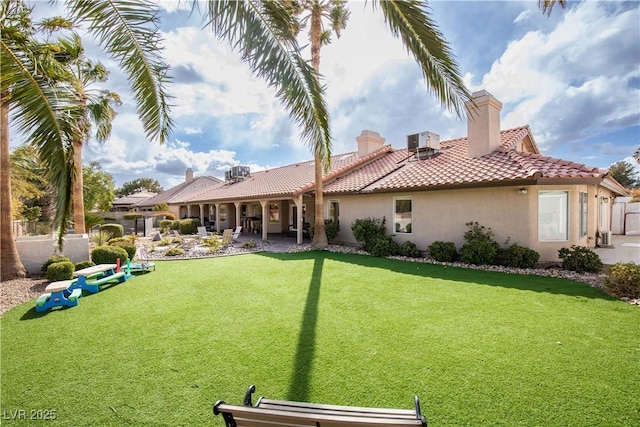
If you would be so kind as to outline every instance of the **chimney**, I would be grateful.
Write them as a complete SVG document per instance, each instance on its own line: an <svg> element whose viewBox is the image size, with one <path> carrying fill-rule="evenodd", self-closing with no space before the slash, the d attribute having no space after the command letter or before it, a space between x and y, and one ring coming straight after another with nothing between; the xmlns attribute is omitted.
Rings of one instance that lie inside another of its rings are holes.
<svg viewBox="0 0 640 427"><path fill-rule="evenodd" d="M360 136L356 137L358 145L358 152L357 154L358 158L364 157L382 148L385 142L385 138L381 137L378 132L367 130L363 130Z"/></svg>
<svg viewBox="0 0 640 427"><path fill-rule="evenodd" d="M189 182L193 181L194 177L193 176L193 172L192 168L188 168L186 171L185 178L185 182Z"/></svg>
<svg viewBox="0 0 640 427"><path fill-rule="evenodd" d="M466 106L468 118L468 133L467 137L468 149L468 154L469 158L480 157L496 150L501 145L500 132L500 112L503 104L491 94L485 90L480 90L472 94L472 101L475 102L475 108L471 101L467 102Z"/></svg>

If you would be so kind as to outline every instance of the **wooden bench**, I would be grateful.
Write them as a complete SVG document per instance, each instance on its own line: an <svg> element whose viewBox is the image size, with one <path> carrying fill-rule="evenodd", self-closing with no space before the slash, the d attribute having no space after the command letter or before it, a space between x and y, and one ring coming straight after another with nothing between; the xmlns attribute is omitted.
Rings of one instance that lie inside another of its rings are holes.
<svg viewBox="0 0 640 427"><path fill-rule="evenodd" d="M418 396L414 396L415 409L388 409L329 405L288 401L272 400L261 397L255 405L252 404L252 395L255 391L255 386L251 385L247 391L242 405L230 405L221 400L216 402L213 408L214 415L222 415L227 427L260 426L295 426L328 427L379 426L427 426L427 420L421 413Z"/></svg>

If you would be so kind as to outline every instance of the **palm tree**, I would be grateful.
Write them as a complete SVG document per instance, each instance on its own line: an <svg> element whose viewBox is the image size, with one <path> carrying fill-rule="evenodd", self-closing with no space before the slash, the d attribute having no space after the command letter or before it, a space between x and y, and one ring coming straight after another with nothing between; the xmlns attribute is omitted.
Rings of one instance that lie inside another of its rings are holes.
<svg viewBox="0 0 640 427"><path fill-rule="evenodd" d="M117 93L106 90L95 90L91 88L93 82L106 82L109 73L101 62L95 63L85 58L83 45L77 33L73 32L70 38L60 38L59 43L61 50L59 57L63 55L65 65L70 67L70 79L67 83L73 91L82 110L82 115L74 126L77 132L72 141L75 171L75 179L72 190L73 198L73 212L74 234L82 234L86 232L84 218L82 149L84 144L90 137L92 123L96 125L96 138L99 143L103 143L111 136L112 122L116 115L113 105L122 105L121 100ZM55 25L59 26L62 21L54 20Z"/></svg>
<svg viewBox="0 0 640 427"><path fill-rule="evenodd" d="M0 246L0 280L8 280L25 276L25 270L19 258L13 236L11 192L9 119L11 111L19 129L24 132L32 131L31 140L34 145L52 149L41 151L41 157L45 162L51 177L60 178L60 188L70 190L68 180L62 179L68 172L68 145L70 129L57 120L60 116L77 117L73 98L65 88L56 86L55 81L64 76L64 70L56 63L49 46L38 43L34 38L35 30L31 22L31 10L21 1L3 1L0 5L0 125L1 129L0 138ZM62 220L66 219L64 212L59 212Z"/></svg>
<svg viewBox="0 0 640 427"><path fill-rule="evenodd" d="M424 77L433 94L438 98L442 105L456 112L459 117L464 117L464 105L471 97L462 80L458 67L446 42L428 13L426 2L418 0L380 0L371 2L374 8L380 8L393 35L399 37L420 66ZM311 59L317 79L319 78L320 50L322 46L330 42L331 32L324 27L323 19L328 20L337 37L340 37L341 30L345 29L349 14L344 0L288 0L287 5L295 16L303 15L300 19L292 21L292 31L295 35L308 24L311 50ZM322 175L329 167L329 150L324 153L316 151L314 156L315 164L315 210L314 233L312 247L316 249L325 248L328 244L325 229Z"/></svg>
<svg viewBox="0 0 640 427"><path fill-rule="evenodd" d="M71 191L76 175L71 143L75 130L72 125L79 123L82 115L67 85L60 83L62 74L53 79L48 77L57 67L50 52L34 40L35 31L31 22L31 11L22 0L3 0L0 7L0 54L2 93L2 159L8 158L9 143L8 120L11 112L19 130L30 138L46 161L51 181L57 188L58 197L54 221L59 231L59 246L65 232L70 209ZM294 122L301 126L303 139L318 150L328 149L330 142L328 117L322 91L310 66L300 57L297 42L289 30L289 16L281 2L242 1L206 1L204 15L206 23L220 38L228 40L249 64L254 73L266 80L286 106ZM149 139L164 142L170 133L173 124L169 114L169 97L164 89L169 80L168 67L161 57L158 5L148 0L65 0L67 9L77 24L87 24L89 31L120 65L128 76L132 86L142 124ZM8 164L2 163L2 280L25 274L17 254L10 224L10 202L4 202L10 191ZM50 70L43 66L46 62L34 60L36 52L49 60ZM194 2L194 11L200 3Z"/></svg>
<svg viewBox="0 0 640 427"><path fill-rule="evenodd" d="M318 83L320 76L320 50L322 46L331 43L331 29L326 29L323 21L328 20L332 29L339 39L342 30L345 29L349 16L349 11L345 8L346 0L290 0L286 2L292 14L299 18L292 20L291 26L293 34L298 35L300 31L309 26L309 36L311 44L311 61ZM314 232L311 246L314 250L328 247L324 217L323 180L323 173L328 171L330 164L330 148L324 152L314 149L315 200L314 207Z"/></svg>

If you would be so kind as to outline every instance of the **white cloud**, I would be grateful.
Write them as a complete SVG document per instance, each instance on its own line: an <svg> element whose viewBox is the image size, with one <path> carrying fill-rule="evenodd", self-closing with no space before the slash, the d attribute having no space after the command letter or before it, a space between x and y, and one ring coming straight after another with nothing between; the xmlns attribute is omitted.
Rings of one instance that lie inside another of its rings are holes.
<svg viewBox="0 0 640 427"><path fill-rule="evenodd" d="M640 70L633 58L637 58L639 46L638 38L628 34L638 34L637 9L628 11L612 10L608 5L597 2L584 2L567 11L563 21L548 35L534 30L518 40L512 41L500 58L496 60L477 88L486 88L504 103L503 114L503 128L528 124L533 124L537 140L542 148L551 149L556 145L585 138L603 130L610 130L639 123L638 101L640 94L637 88L630 88L628 82L640 76Z"/></svg>
<svg viewBox="0 0 640 427"><path fill-rule="evenodd" d="M531 15L531 10L529 9L521 12L513 21L513 23L517 25L518 24L526 23L529 19Z"/></svg>

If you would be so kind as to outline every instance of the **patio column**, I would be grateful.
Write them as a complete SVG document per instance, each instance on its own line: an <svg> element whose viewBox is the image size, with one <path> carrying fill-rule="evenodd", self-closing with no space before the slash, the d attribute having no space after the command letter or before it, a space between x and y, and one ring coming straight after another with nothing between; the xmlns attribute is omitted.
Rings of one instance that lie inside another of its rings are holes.
<svg viewBox="0 0 640 427"><path fill-rule="evenodd" d="M240 225L241 225L241 207L242 203L240 202L234 202L236 213L235 217L236 219L235 225L236 227Z"/></svg>
<svg viewBox="0 0 640 427"><path fill-rule="evenodd" d="M220 227L219 208L220 204L216 202L215 207L215 212L216 232L220 233Z"/></svg>
<svg viewBox="0 0 640 427"><path fill-rule="evenodd" d="M297 218L295 218L296 224L296 240L298 245L302 244L303 234L303 221L302 217L303 211L303 196L301 193L294 201L296 205L297 209Z"/></svg>
<svg viewBox="0 0 640 427"><path fill-rule="evenodd" d="M187 218L190 218L191 216L191 205L187 204Z"/></svg>
<svg viewBox="0 0 640 427"><path fill-rule="evenodd" d="M204 226L204 204L199 204L200 216L201 225Z"/></svg>
<svg viewBox="0 0 640 427"><path fill-rule="evenodd" d="M262 240L264 241L268 240L268 202L265 200L260 200L260 203L262 207Z"/></svg>

